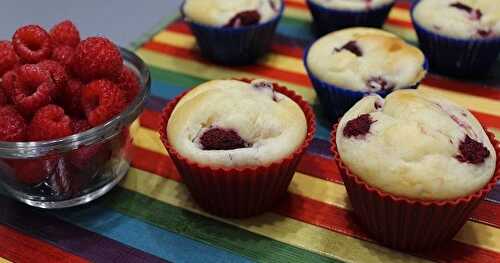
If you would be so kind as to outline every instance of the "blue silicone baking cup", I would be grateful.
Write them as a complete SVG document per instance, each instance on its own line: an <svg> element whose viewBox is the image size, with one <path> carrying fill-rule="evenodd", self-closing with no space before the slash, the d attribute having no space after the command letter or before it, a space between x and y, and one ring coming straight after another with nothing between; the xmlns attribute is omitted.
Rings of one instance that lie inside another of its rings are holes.
<svg viewBox="0 0 500 263"><path fill-rule="evenodd" d="M229 28L210 26L194 22L187 18L183 11L184 3L181 7L181 13L195 36L202 55L212 61L220 64L231 65L243 65L250 64L254 62L269 51L276 28L282 16L284 8L284 3L282 2L278 15L269 21L260 24L235 28Z"/></svg>
<svg viewBox="0 0 500 263"><path fill-rule="evenodd" d="M309 68L307 61L308 53L312 44L304 52L303 60L304 66L316 92L317 96L325 115L329 120L334 122L336 121L355 104L365 96L376 94L384 98L393 91L366 92L356 91L333 84L328 83L316 77ZM415 89L419 86L420 82L415 84L401 89ZM423 67L427 72L429 65L427 59L425 59Z"/></svg>
<svg viewBox="0 0 500 263"><path fill-rule="evenodd" d="M307 4L313 17L315 29L321 35L334 31L350 27L370 27L381 28L388 16L390 11L394 5L394 2L369 10L354 11L329 8L324 7L310 0L307 0Z"/></svg>
<svg viewBox="0 0 500 263"><path fill-rule="evenodd" d="M429 30L420 25L414 17L414 9L419 1L413 3L411 10L411 16L413 24L419 40L419 45L429 61L431 71L451 76L462 77L480 77L488 74L496 60L500 51L500 37L481 39L461 39L444 36Z"/></svg>

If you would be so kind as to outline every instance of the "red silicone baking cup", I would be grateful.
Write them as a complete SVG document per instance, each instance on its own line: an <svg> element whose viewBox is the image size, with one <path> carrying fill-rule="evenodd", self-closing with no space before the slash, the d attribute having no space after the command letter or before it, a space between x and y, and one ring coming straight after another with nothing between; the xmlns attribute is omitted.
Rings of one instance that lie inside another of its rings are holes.
<svg viewBox="0 0 500 263"><path fill-rule="evenodd" d="M332 151L342 177L353 209L359 222L376 240L390 247L408 251L432 249L453 238L469 218L472 212L488 193L494 188L496 183L500 178L500 161L497 157L495 173L489 183L475 193L457 199L438 201L429 201L410 199L402 197L398 197L371 186L349 170L341 160L336 143L337 123L331 134ZM488 136L495 149L496 155L500 157L500 147L492 132L487 131Z"/></svg>
<svg viewBox="0 0 500 263"><path fill-rule="evenodd" d="M256 215L266 211L273 207L286 193L300 159L312 140L315 130L315 118L312 108L300 96L280 85L274 83L274 89L290 98L297 103L304 112L307 122L307 135L301 146L294 152L282 160L276 161L266 166L232 168L214 167L198 163L181 156L169 143L167 133L167 124L173 110L179 101L188 91L178 96L165 107L162 114L160 133L162 141L192 196L199 205L210 213L223 217L240 218ZM248 79L240 79L248 82Z"/></svg>

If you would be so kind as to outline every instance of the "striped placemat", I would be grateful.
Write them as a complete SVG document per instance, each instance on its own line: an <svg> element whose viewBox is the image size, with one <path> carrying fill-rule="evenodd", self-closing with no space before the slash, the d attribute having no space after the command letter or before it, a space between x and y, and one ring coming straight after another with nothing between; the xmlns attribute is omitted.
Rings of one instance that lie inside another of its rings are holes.
<svg viewBox="0 0 500 263"><path fill-rule="evenodd" d="M303 48L314 39L310 26L311 17L303 0L286 0L286 9L270 54L254 65L241 67L225 67L212 64L199 56L194 39L187 25L180 20L174 20L137 48L137 52L150 66L153 79L152 96L147 103L146 110L130 129L134 137L133 166L125 180L108 195L90 204L75 208L49 212L27 207L4 197L0 197L0 262L87 262L254 262L419 262L423 261L478 262L500 262L500 204L500 189L496 189L476 210L473 215L453 241L435 251L410 255L386 248L377 244L356 224L340 176L328 150L329 125L317 110L319 127L314 141L301 162L290 187L287 199L272 211L261 216L244 220L226 220L206 214L193 202L160 141L158 133L159 113L167 101L186 89L211 79L240 77L267 78L281 83L299 93L318 109L315 95L302 64ZM453 80L430 73L420 88L432 94L442 95L467 107L500 138L500 82L493 76L481 83ZM392 11L385 28L412 43L417 42L408 13L409 3L401 0Z"/></svg>

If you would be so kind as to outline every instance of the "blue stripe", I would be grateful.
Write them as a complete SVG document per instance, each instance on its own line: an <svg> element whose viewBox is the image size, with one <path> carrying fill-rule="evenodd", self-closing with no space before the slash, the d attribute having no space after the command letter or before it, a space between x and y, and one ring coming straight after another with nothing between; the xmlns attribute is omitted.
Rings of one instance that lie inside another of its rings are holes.
<svg viewBox="0 0 500 263"><path fill-rule="evenodd" d="M55 211L54 214L63 220L71 223L88 230L159 257L174 262L225 262L246 263L252 261L229 252L225 250L210 246L183 236L178 235L171 232L143 222L98 205L99 201L77 208Z"/></svg>

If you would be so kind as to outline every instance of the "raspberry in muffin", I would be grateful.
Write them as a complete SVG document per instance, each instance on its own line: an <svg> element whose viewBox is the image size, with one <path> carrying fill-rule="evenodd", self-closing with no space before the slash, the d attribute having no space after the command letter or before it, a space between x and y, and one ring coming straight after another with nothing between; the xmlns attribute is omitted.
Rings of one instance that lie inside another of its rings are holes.
<svg viewBox="0 0 500 263"><path fill-rule="evenodd" d="M489 0L423 0L415 7L414 14L415 21L428 30L450 37L467 39L474 38L488 38L500 36L500 6L497 2Z"/></svg>
<svg viewBox="0 0 500 263"><path fill-rule="evenodd" d="M466 196L477 191L490 181L495 170L496 158L495 151L488 137L480 124L469 111L442 98L436 98L415 90L402 90L391 93L385 100L378 96L370 96L363 99L344 115L338 126L336 141L341 159L348 168L368 184L381 190L399 196L421 200L446 200Z"/></svg>
<svg viewBox="0 0 500 263"><path fill-rule="evenodd" d="M419 83L427 73L427 67L423 53L418 49L406 43L401 39L390 33L377 29L360 27L341 30L329 34L314 42L306 52L304 63L310 78L327 115L334 121L344 113L360 99L367 94L376 93L384 97L394 90L417 87Z"/></svg>
<svg viewBox="0 0 500 263"><path fill-rule="evenodd" d="M220 27L236 28L246 26L256 25L260 23L265 23L278 15L281 8L282 2L279 0L239 0L235 1L207 0L186 0L183 9L185 16L189 19L201 24Z"/></svg>
<svg viewBox="0 0 500 263"><path fill-rule="evenodd" d="M237 80L214 80L203 84L194 89L184 96L175 107L166 127L169 141L179 154L195 162L216 167L241 167L266 165L284 158L294 152L304 141L307 131L306 117L300 107L290 98L274 90L272 83L264 80L255 80L250 83Z"/></svg>

